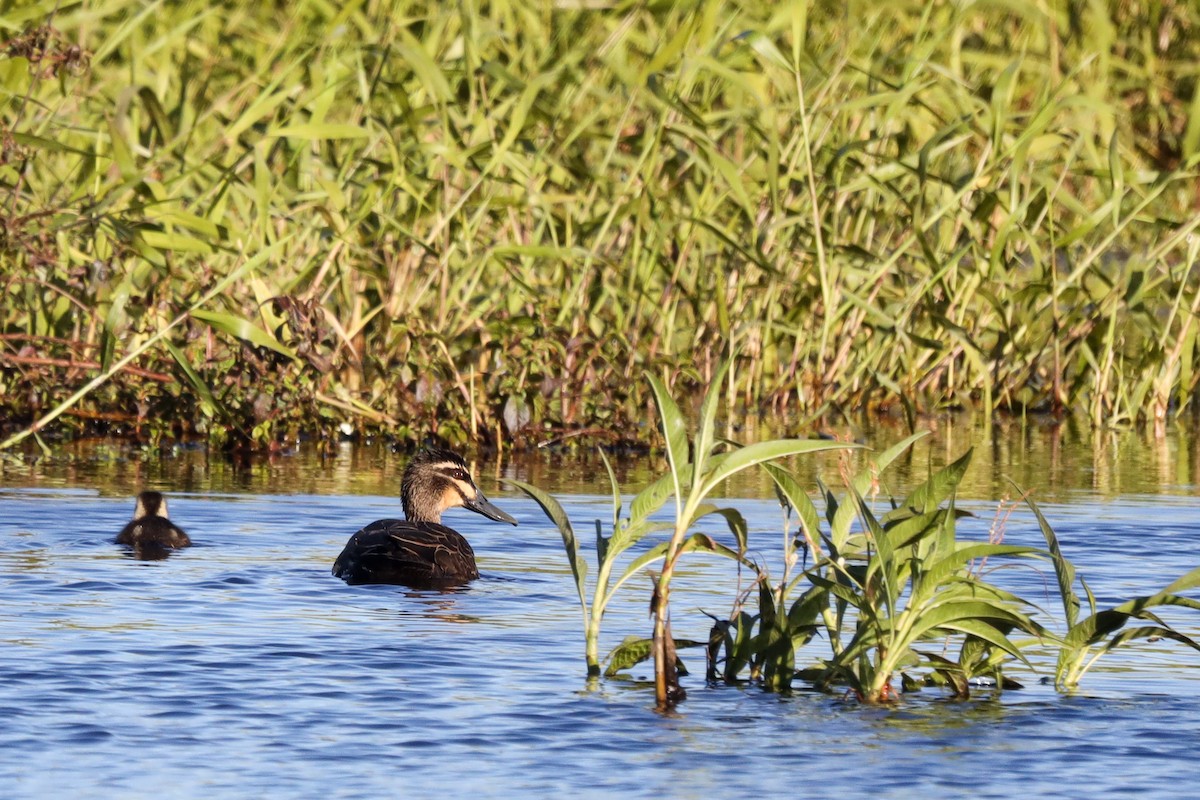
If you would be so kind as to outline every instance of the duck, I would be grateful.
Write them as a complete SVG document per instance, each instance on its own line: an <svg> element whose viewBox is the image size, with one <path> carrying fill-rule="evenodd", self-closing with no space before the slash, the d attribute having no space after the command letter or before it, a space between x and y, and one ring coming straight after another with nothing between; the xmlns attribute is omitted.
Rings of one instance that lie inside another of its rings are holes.
<svg viewBox="0 0 1200 800"><path fill-rule="evenodd" d="M142 491L137 495L133 519L122 530L115 539L115 543L131 546L140 557L149 558L164 558L173 550L191 546L191 541L187 534L168 519L167 499L164 495L156 491Z"/></svg>
<svg viewBox="0 0 1200 800"><path fill-rule="evenodd" d="M441 523L442 512L461 506L496 521L517 525L517 520L491 503L478 488L464 459L452 451L440 448L427 448L416 453L407 464L401 480L401 498L405 519L382 519L370 523L352 535L332 566L332 574L351 585L372 584L395 584L418 588L446 588L464 584L479 577L473 548L460 533Z"/></svg>

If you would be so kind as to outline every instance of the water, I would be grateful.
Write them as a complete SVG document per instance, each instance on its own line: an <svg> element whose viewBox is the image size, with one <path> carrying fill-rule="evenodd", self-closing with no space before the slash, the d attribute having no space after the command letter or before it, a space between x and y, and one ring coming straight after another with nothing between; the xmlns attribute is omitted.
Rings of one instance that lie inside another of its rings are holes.
<svg viewBox="0 0 1200 800"><path fill-rule="evenodd" d="M865 708L838 697L802 691L783 698L749 688L703 686L703 658L686 650L688 700L672 715L654 711L652 690L635 680L584 681L580 612L557 534L532 503L497 486L495 479L509 474L556 491L586 539L593 519L610 513L602 467L585 458L478 465L484 491L521 522L516 529L461 511L446 518L474 543L484 577L459 592L421 592L386 586L347 587L328 573L333 559L358 524L399 513L391 488L404 459L358 449L322 462L305 454L241 468L193 453L152 460L119 450L5 467L0 500L0 793L7 798L54 796L190 798L546 795L705 798L720 795L912 796L1185 797L1194 792L1200 724L1200 655L1166 643L1145 643L1106 656L1073 696L1061 696L1028 671L1012 671L1028 688L956 703L935 689L908 696L898 708ZM1192 480L1120 479L1140 492L1098 490L1094 460L1075 484L1056 483L1043 509L1102 603L1150 592L1195 565L1200 523ZM195 546L162 562L136 562L110 542L132 511L132 493L143 484L171 489L171 517L194 537ZM709 622L699 611L728 612L734 576L725 565L696 563L683 576L674 599L676 635L703 639ZM778 565L779 509L754 480L730 487L761 559ZM605 650L629 633L649 633L644 580L619 596L605 623ZM979 518L963 522L960 535L981 539L993 517L995 482L974 480L965 503ZM1053 575L1026 569L1004 572L1002 580L1057 615L1044 590ZM1006 542L1041 544L1030 515L1016 512L1007 523ZM621 479L633 483L654 473L655 463L635 460L621 463ZM1196 634L1200 615L1170 617ZM935 457L919 455L906 468L918 473ZM825 653L818 641L808 647L809 661Z"/></svg>

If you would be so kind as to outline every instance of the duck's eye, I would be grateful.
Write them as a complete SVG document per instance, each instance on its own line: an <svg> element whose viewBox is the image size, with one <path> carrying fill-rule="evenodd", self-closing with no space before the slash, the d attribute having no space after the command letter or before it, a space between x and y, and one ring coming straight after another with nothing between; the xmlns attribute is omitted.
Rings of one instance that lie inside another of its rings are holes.
<svg viewBox="0 0 1200 800"><path fill-rule="evenodd" d="M456 480L466 482L470 482L469 476L466 471L461 469L457 469L452 473L452 477Z"/></svg>

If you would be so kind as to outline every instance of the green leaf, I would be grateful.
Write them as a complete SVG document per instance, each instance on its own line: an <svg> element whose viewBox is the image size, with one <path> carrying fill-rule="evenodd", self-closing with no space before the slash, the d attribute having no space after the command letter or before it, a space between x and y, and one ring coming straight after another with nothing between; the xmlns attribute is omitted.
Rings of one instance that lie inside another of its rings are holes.
<svg viewBox="0 0 1200 800"><path fill-rule="evenodd" d="M125 327L128 319L126 309L131 292L131 274L126 274L113 290L110 298L108 311L105 316L103 334L101 344L101 367L105 372L110 369L115 355L117 342L121 339L121 332Z"/></svg>
<svg viewBox="0 0 1200 800"><path fill-rule="evenodd" d="M612 520L612 526L614 531L621 525L620 515L622 506L620 488L610 462L602 448L596 448L604 465L609 479L612 496L613 513ZM606 549L602 534L598 528L597 534L598 540L598 551L600 563L604 563Z"/></svg>
<svg viewBox="0 0 1200 800"><path fill-rule="evenodd" d="M722 153L716 144L705 137L694 140L704 155L704 159L724 180L735 200L745 214L747 219L754 220L755 206L746 188L744 181L745 168L741 165L736 164Z"/></svg>
<svg viewBox="0 0 1200 800"><path fill-rule="evenodd" d="M370 136L370 132L366 129L357 125L328 123L307 123L296 125L286 126L268 131L264 137L289 138L307 140L328 140L366 138Z"/></svg>
<svg viewBox="0 0 1200 800"><path fill-rule="evenodd" d="M961 570L968 562L979 559L995 557L1042 554L1046 552L1037 548L1026 546L991 544L985 543L965 543L958 546L958 549L946 556L928 564L921 574L920 580L924 584L939 587L952 575Z"/></svg>
<svg viewBox="0 0 1200 800"><path fill-rule="evenodd" d="M732 356L720 364L710 383L701 406L699 425L695 439L694 466L696 474L703 475L706 463L714 443L715 419L723 387L724 380L730 365Z"/></svg>
<svg viewBox="0 0 1200 800"><path fill-rule="evenodd" d="M528 258L554 259L565 261L587 258L589 251L581 247L565 247L543 244L516 244L506 243L496 245L492 250L492 254L498 258L513 256Z"/></svg>
<svg viewBox="0 0 1200 800"><path fill-rule="evenodd" d="M147 245L156 249L184 252L193 252L208 253L212 252L212 247L208 242L192 237L176 234L143 229L137 233L140 239Z"/></svg>
<svg viewBox="0 0 1200 800"><path fill-rule="evenodd" d="M520 97L505 121L505 133L499 143L494 146L492 157L484 170L484 174L490 174L494 165L500 161L522 134L526 133L525 123L534 104L542 91L556 83L561 78L553 71L546 71L535 76L524 88Z"/></svg>
<svg viewBox="0 0 1200 800"><path fill-rule="evenodd" d="M231 123L224 133L225 139L231 142L235 141L244 131L273 114L278 107L289 100L289 93L285 91L273 92L269 90L259 90L257 97L253 103L242 112L238 119Z"/></svg>
<svg viewBox="0 0 1200 800"><path fill-rule="evenodd" d="M648 534L673 529L673 523L665 521L638 520L640 521L624 521L617 526L609 539L605 559L606 561L614 558L629 547L635 544L643 537Z"/></svg>
<svg viewBox="0 0 1200 800"><path fill-rule="evenodd" d="M559 530L576 585L585 620L589 615L586 591L587 562L582 557L578 541L569 518L559 502L551 495L537 487L519 480L504 478L502 481L523 491L541 507L543 511Z"/></svg>
<svg viewBox="0 0 1200 800"><path fill-rule="evenodd" d="M112 154L112 158L116 161L122 178L127 181L133 181L139 178L140 174L133 156L132 150L122 134L122 128L115 120L110 118L108 124Z"/></svg>
<svg viewBox="0 0 1200 800"><path fill-rule="evenodd" d="M945 511L938 510L932 513L909 517L884 528L891 547L896 548L921 545L932 535L939 533L942 529L942 522L947 515ZM929 548L922 548L921 555L925 555L924 550ZM892 515L884 515L885 521Z"/></svg>
<svg viewBox="0 0 1200 800"><path fill-rule="evenodd" d="M985 621L972 619L959 619L945 623L939 627L964 633L994 646L1020 660L1032 669L1032 665L1018 647L1000 630L995 626Z"/></svg>
<svg viewBox="0 0 1200 800"><path fill-rule="evenodd" d="M206 218L184 211L161 207L147 208L147 216L152 219L190 229L211 239L220 238L221 232L218 226ZM167 248L171 249L182 249L180 248Z"/></svg>
<svg viewBox="0 0 1200 800"><path fill-rule="evenodd" d="M879 524L859 493L851 489L849 494L857 508L859 517L875 546L875 553L870 557L865 584L869 592L872 586L872 576L878 574L883 584L883 602L887 609L888 616L894 615L900 599L901 588L899 581L897 559L889 537Z"/></svg>
<svg viewBox="0 0 1200 800"><path fill-rule="evenodd" d="M164 340L164 346L182 370L189 383L201 398L202 404L206 404L214 412L222 410L222 406L216 399L207 385L196 372L184 354L168 341Z"/></svg>
<svg viewBox="0 0 1200 800"><path fill-rule="evenodd" d="M792 604L787 614L789 628L793 631L793 636L799 631L815 629L818 618L829 606L829 591L825 587L813 586Z"/></svg>
<svg viewBox="0 0 1200 800"><path fill-rule="evenodd" d="M717 624L723 630L726 654L723 675L727 682L734 682L750 662L753 656L753 629L755 618L745 611L739 611L732 620Z"/></svg>
<svg viewBox="0 0 1200 800"><path fill-rule="evenodd" d="M258 346L274 351L290 358L295 358L293 351L279 342L273 336L245 319L227 313L197 310L189 312L192 317L211 326L215 329Z"/></svg>
<svg viewBox="0 0 1200 800"><path fill-rule="evenodd" d="M91 156L91 152L75 148L54 140L45 138L32 134L13 131L12 138L18 143L32 148L54 152L69 153L84 156ZM0 65L6 62L0 61Z"/></svg>
<svg viewBox="0 0 1200 800"><path fill-rule="evenodd" d="M746 468L792 455L807 454L838 449L859 448L859 445L821 440L807 440L786 439L763 442L749 445L732 452L707 474L698 478L702 482L699 488L699 496L707 496L722 481Z"/></svg>
<svg viewBox="0 0 1200 800"><path fill-rule="evenodd" d="M1065 619L1068 628L1073 628L1076 624L1080 609L1080 600L1073 588L1075 580L1075 568L1062 552L1055 533L1030 495L1014 483L1015 487L1035 516L1045 539L1051 556L1059 586L1060 594L1063 603ZM1094 612L1094 601L1091 607Z"/></svg>
<svg viewBox="0 0 1200 800"><path fill-rule="evenodd" d="M945 625L950 622L965 620L985 621L993 624L1000 622L1025 629L1029 624L1024 615L1015 610L1002 601L995 601L985 598L972 598L968 597L938 604L930 604L920 609L912 630L922 632Z"/></svg>
<svg viewBox="0 0 1200 800"><path fill-rule="evenodd" d="M799 485L788 471L776 464L767 462L762 465L772 480L781 503L785 508L795 510L807 541L814 543L820 542L820 528L819 515L815 505L809 496Z"/></svg>
<svg viewBox="0 0 1200 800"><path fill-rule="evenodd" d="M398 41L392 43L402 62L410 67L421 83L434 100L442 102L451 100L454 94L449 82L442 70L425 49L424 44L403 25L397 32Z"/></svg>
<svg viewBox="0 0 1200 800"><path fill-rule="evenodd" d="M658 511L670 495L674 484L674 477L670 474L664 474L636 495L630 504L630 517L631 521L637 522Z"/></svg>
<svg viewBox="0 0 1200 800"><path fill-rule="evenodd" d="M24 57L6 57L0 61L0 88L11 97L22 97L27 93L32 79L30 72L30 61ZM15 133L14 138L20 135ZM21 142L26 145L30 142Z"/></svg>
<svg viewBox="0 0 1200 800"><path fill-rule="evenodd" d="M917 514L930 514L938 508L941 503L953 495L966 472L974 449L968 449L964 455L932 476L923 484L911 493L901 505Z"/></svg>
<svg viewBox="0 0 1200 800"><path fill-rule="evenodd" d="M605 677L611 677L650 658L652 650L652 640L647 638L641 638L634 636L629 636L619 645L610 652L606 658L607 664L605 672Z"/></svg>
<svg viewBox="0 0 1200 800"><path fill-rule="evenodd" d="M861 583L852 577L849 572L839 571L839 574L846 578L846 582L829 579L810 569L806 574L809 580L814 586L831 594L867 614L871 613L864 589Z"/></svg>
<svg viewBox="0 0 1200 800"><path fill-rule="evenodd" d="M677 501L681 501L685 485L682 480L684 468L690 465L686 425L679 409L663 383L653 375L648 374L647 378L651 385L658 409L663 432L666 441L668 457Z"/></svg>
<svg viewBox="0 0 1200 800"><path fill-rule="evenodd" d="M872 458L867 466L855 475L849 487L865 497L887 467L918 440L929 434L927 430L912 435ZM852 503L837 503L827 489L822 491L826 497L827 517L830 522L830 538L837 550L842 550L849 534L850 526L856 514L856 509Z"/></svg>
<svg viewBox="0 0 1200 800"><path fill-rule="evenodd" d="M1119 144L1120 131L1114 130L1111 137L1108 150L1109 169L1111 180L1111 197L1118 198L1123 196L1125 192L1123 163L1120 155ZM1111 222L1114 228L1119 229L1122 203L1117 202L1112 205L1112 217Z"/></svg>
<svg viewBox="0 0 1200 800"><path fill-rule="evenodd" d="M1099 650L1100 655L1107 652L1129 641L1136 639L1151 639L1164 638L1178 642L1200 652L1200 644L1189 637L1167 626L1142 626L1135 628L1128 628L1122 631Z"/></svg>
<svg viewBox="0 0 1200 800"><path fill-rule="evenodd" d="M757 572L757 566L740 554L714 540L706 534L696 532L682 542L679 548L678 554L700 551L710 552L736 561ZM609 594L614 594L618 588L640 571L650 564L663 559L667 553L670 542L662 542L636 558L627 567Z"/></svg>
<svg viewBox="0 0 1200 800"><path fill-rule="evenodd" d="M620 672L646 660L650 657L652 649L652 639L629 636L606 657L608 664L605 671L605 677L612 677ZM707 646L708 642L686 639L675 638L674 642L676 650L687 648ZM677 660L676 667L680 675L688 674L682 663Z"/></svg>
<svg viewBox="0 0 1200 800"><path fill-rule="evenodd" d="M710 514L717 514L724 518L738 545L738 552L744 555L748 546L748 525L742 514L733 508L719 508L712 504L705 504L698 507L695 519L697 520Z"/></svg>
<svg viewBox="0 0 1200 800"><path fill-rule="evenodd" d="M1174 581L1163 589L1163 593L1176 593L1195 588L1200 585L1200 567L1197 567Z"/></svg>
<svg viewBox="0 0 1200 800"><path fill-rule="evenodd" d="M742 37L766 64L770 64L790 74L794 72L793 66L784 56L772 40L758 31L750 31Z"/></svg>

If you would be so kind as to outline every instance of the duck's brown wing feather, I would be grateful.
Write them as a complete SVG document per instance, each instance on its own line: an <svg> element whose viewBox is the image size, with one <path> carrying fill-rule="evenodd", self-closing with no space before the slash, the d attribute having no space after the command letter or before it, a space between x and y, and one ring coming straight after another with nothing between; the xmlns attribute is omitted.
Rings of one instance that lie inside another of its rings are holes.
<svg viewBox="0 0 1200 800"><path fill-rule="evenodd" d="M449 586L467 582L479 576L473 551L464 537L452 529L439 524L391 519L384 519L371 523L353 535L333 565L332 574L351 584L383 583L416 586Z"/></svg>

